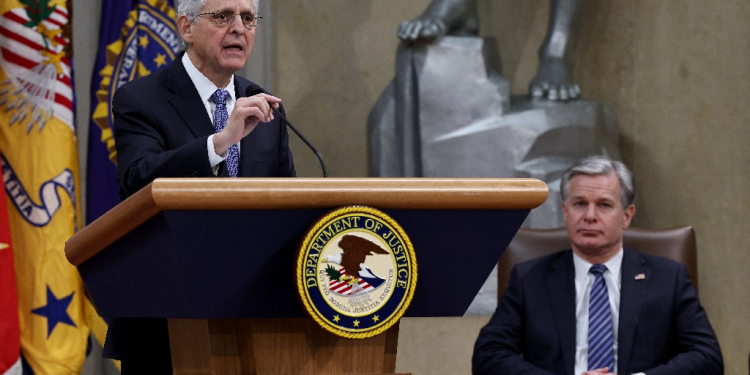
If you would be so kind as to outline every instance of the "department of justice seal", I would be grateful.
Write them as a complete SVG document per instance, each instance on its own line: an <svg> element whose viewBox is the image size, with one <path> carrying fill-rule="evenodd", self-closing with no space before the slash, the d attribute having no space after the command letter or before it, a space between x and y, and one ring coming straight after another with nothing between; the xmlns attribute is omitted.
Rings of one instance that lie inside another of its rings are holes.
<svg viewBox="0 0 750 375"><path fill-rule="evenodd" d="M352 339L363 339L380 334L397 322L411 302L417 281L417 266L414 251L409 238L397 222L381 211L368 207L352 206L338 209L324 216L309 230L301 241L296 260L296 284L301 301L308 314L325 329L339 336Z"/></svg>

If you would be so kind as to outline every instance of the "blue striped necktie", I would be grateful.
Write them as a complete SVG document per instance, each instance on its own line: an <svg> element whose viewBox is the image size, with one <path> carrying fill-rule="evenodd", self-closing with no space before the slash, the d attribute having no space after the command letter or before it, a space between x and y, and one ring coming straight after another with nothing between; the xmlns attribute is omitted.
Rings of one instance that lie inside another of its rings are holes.
<svg viewBox="0 0 750 375"><path fill-rule="evenodd" d="M614 371L614 349L613 332L610 307L607 287L602 273L608 269L604 265L598 264L592 266L589 272L595 275L595 279L590 292L589 309L588 357L588 370L592 370L601 368L608 367L610 371Z"/></svg>
<svg viewBox="0 0 750 375"><path fill-rule="evenodd" d="M211 99L215 103L214 116L214 126L217 133L221 131L226 125L229 116L226 105L226 99L229 94L227 90L219 89L212 94ZM238 146L235 144L228 149L228 154L226 159L226 163L230 177L238 177L238 167L239 159Z"/></svg>

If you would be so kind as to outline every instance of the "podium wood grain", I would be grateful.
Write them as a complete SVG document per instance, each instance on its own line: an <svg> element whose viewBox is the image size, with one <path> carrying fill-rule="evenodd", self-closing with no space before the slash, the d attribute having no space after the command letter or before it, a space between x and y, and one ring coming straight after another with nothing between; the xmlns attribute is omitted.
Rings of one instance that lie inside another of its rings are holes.
<svg viewBox="0 0 750 375"><path fill-rule="evenodd" d="M382 334L368 339L352 340L338 337L318 326L310 318L294 319L237 319L227 320L211 319L203 320L169 319L169 327L174 375L256 375L274 374L278 375L305 374L313 375L322 374L393 374L395 370L398 339L398 323Z"/></svg>

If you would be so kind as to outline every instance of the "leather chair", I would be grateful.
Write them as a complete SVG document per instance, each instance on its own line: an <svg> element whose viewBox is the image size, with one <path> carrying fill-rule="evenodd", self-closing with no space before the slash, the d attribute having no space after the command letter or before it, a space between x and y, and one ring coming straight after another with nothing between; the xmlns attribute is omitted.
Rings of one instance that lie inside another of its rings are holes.
<svg viewBox="0 0 750 375"><path fill-rule="evenodd" d="M643 252L668 258L678 261L686 265L692 282L697 292L698 285L696 242L695 233L692 226L684 226L669 229L655 230L632 228L626 229L623 234L624 246ZM500 259L498 265L498 298L500 298L507 287L512 268L516 264L571 247L566 228L552 229L520 229Z"/></svg>

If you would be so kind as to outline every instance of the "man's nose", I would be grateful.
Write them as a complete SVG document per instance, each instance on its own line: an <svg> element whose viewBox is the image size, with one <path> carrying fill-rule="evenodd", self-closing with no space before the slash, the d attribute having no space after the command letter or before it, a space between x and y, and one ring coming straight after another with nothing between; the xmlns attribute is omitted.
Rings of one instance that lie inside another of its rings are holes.
<svg viewBox="0 0 750 375"><path fill-rule="evenodd" d="M594 204L589 204L586 208L584 219L588 221L592 221L596 220L596 205Z"/></svg>
<svg viewBox="0 0 750 375"><path fill-rule="evenodd" d="M236 32L241 34L245 32L247 30L246 29L243 24L242 21L241 17L235 14L229 24L230 30L230 32Z"/></svg>

